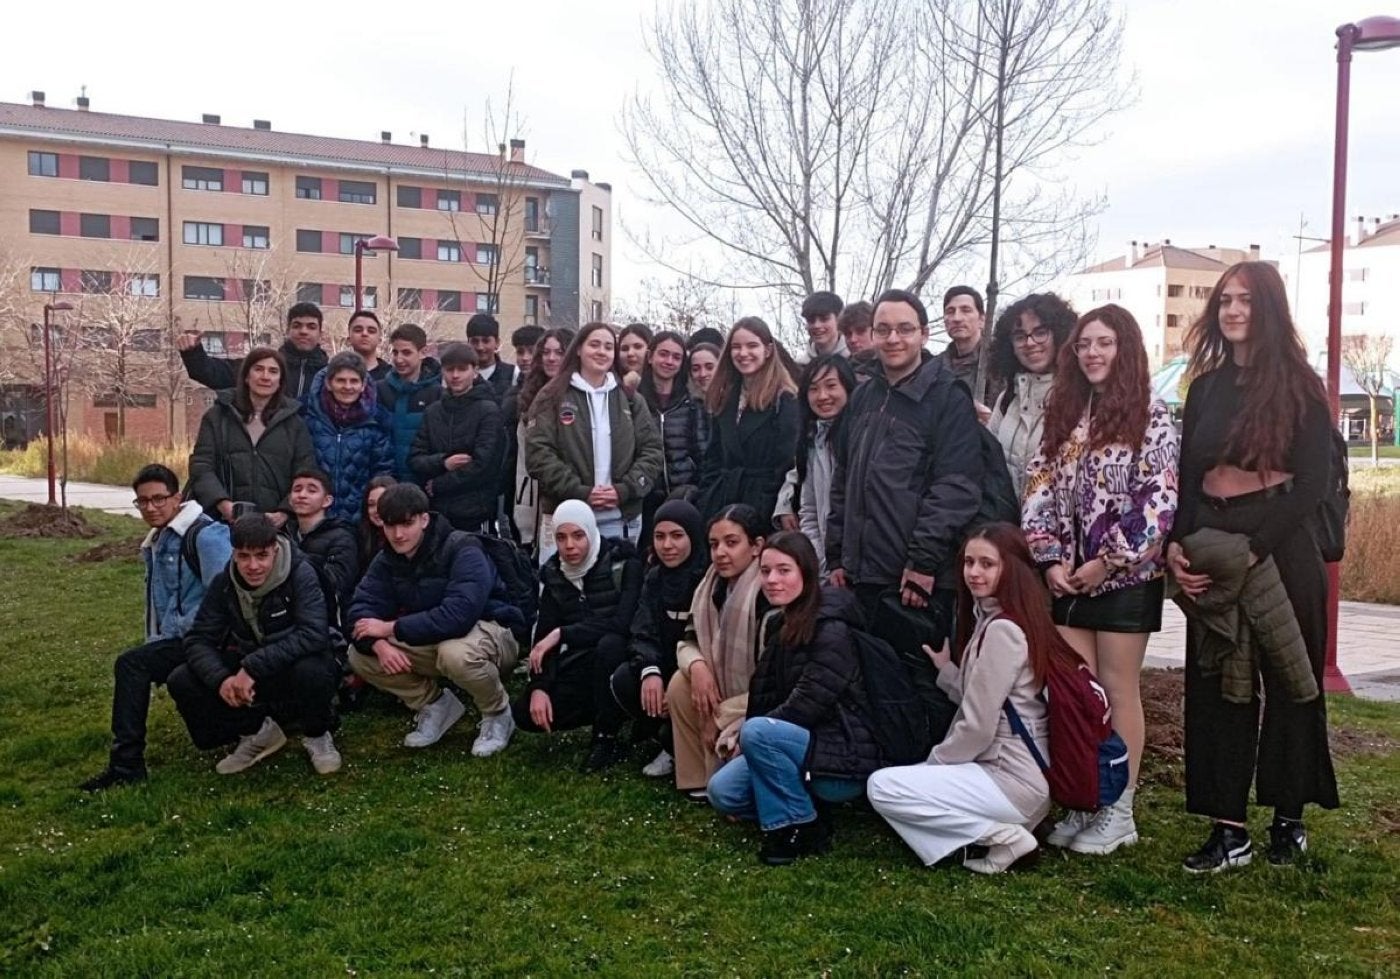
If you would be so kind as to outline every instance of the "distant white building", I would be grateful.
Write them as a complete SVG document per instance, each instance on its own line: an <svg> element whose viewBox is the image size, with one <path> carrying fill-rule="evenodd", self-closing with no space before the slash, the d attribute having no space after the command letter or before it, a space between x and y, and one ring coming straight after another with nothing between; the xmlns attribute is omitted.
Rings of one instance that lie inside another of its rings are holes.
<svg viewBox="0 0 1400 979"><path fill-rule="evenodd" d="M1386 219L1357 219L1343 254L1342 336L1389 335L1396 338L1393 366L1400 362L1400 215L1392 214ZM1295 320L1314 359L1325 354L1328 325L1330 246L1325 243L1304 251L1295 260L1281 263Z"/></svg>

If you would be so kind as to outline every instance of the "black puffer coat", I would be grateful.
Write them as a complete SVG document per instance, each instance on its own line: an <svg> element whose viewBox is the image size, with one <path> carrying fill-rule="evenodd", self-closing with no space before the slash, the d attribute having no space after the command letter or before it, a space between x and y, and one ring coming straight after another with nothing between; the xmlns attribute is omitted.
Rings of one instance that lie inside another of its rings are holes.
<svg viewBox="0 0 1400 979"><path fill-rule="evenodd" d="M317 462L310 433L300 414L300 404L285 396L277 408L266 411L265 430L255 446L250 439L246 425L233 405L233 391L222 391L204 415L189 463L191 494L211 516L218 516L217 505L223 500L254 503L259 512L273 512L286 509L286 499L296 472L315 467Z"/></svg>
<svg viewBox="0 0 1400 979"><path fill-rule="evenodd" d="M788 472L793 466L800 434L800 416L796 396L782 392L775 403L765 410L746 409L740 418L738 411L739 390L737 385L721 413L711 417L710 440L703 463L696 507L707 520L730 504L743 503L751 506L765 519L774 512L778 495Z"/></svg>
<svg viewBox="0 0 1400 979"><path fill-rule="evenodd" d="M657 481L657 491L662 499L670 496L677 488L695 485L699 480L700 463L703 456L700 426L703 409L691 396L688 390L677 384L678 391L663 408L654 394L643 389L643 394L656 419L662 438L664 453L664 465Z"/></svg>
<svg viewBox="0 0 1400 979"><path fill-rule="evenodd" d="M536 643L556 627L561 629L561 645L545 658L542 673L532 675L528 688L549 691L558 675L577 668L579 659L589 657L605 636L614 635L625 641L638 606L644 575L643 567L634 547L626 541L602 538L598 559L584 577L582 591L563 575L557 553L541 569L542 594L534 638Z"/></svg>
<svg viewBox="0 0 1400 979"><path fill-rule="evenodd" d="M764 623L764 641L749 688L748 717L773 717L805 728L812 734L805 766L812 775L861 780L887 764L871 725L861 672L851 631L862 626L862 618L856 598L850 591L824 588L816 630L811 643L795 648L784 647L778 640L783 613L772 614Z"/></svg>
<svg viewBox="0 0 1400 979"><path fill-rule="evenodd" d="M460 529L473 529L495 516L499 491L499 473L506 440L501 420L501 410L489 385L479 382L461 395L444 394L436 403L429 406L413 441L408 460L414 476L431 493L434 509ZM468 453L472 461L456 470L447 470L445 460L456 453Z"/></svg>

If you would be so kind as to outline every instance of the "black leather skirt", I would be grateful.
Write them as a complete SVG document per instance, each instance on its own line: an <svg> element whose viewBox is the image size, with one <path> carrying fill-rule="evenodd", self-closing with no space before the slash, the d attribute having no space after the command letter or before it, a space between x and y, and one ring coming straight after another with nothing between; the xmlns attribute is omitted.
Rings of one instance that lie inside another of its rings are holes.
<svg viewBox="0 0 1400 979"><path fill-rule="evenodd" d="M1148 633L1160 631L1164 597L1165 579L1160 577L1146 583L1094 596L1071 595L1054 599L1052 607L1052 618L1057 625L1103 632L1122 633Z"/></svg>

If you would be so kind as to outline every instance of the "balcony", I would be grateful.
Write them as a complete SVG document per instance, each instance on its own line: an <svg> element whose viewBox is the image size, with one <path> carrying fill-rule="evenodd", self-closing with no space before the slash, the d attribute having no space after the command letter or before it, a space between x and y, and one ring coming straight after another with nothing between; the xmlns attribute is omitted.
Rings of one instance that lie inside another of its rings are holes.
<svg viewBox="0 0 1400 979"><path fill-rule="evenodd" d="M548 287L550 283L550 272L548 268L544 267L526 265L523 270L524 280L527 285L541 287Z"/></svg>
<svg viewBox="0 0 1400 979"><path fill-rule="evenodd" d="M527 238L551 238L551 227L548 219L542 217L532 222L527 219L524 223L524 233Z"/></svg>

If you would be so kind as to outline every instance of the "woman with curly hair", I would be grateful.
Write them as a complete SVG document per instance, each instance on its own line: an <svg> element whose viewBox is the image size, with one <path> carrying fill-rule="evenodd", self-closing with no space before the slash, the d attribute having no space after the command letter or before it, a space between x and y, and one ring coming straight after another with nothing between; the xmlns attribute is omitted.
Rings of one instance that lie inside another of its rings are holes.
<svg viewBox="0 0 1400 979"><path fill-rule="evenodd" d="M1083 853L1104 854L1138 841L1132 807L1145 733L1139 681L1149 634L1160 630L1164 583L1163 548L1174 519L1177 502L1178 436L1166 405L1151 398L1147 359L1140 329L1128 310L1110 303L1082 315L1061 351L1045 417L1041 449L1029 465L1021 518L1027 542L1053 596L1052 617L1064 637L1101 680L1112 708L1113 726L1129 748L1130 783L1118 802L1095 813L1073 812L1055 828L1048 841Z"/></svg>
<svg viewBox="0 0 1400 979"><path fill-rule="evenodd" d="M997 319L991 343L991 375L1006 382L1005 392L995 401L988 427L1002 446L1017 496L1024 492L1027 466L1040 447L1046 402L1054 379L1057 356L1075 325L1076 316L1071 306L1055 293L1031 294L1008 307Z"/></svg>

